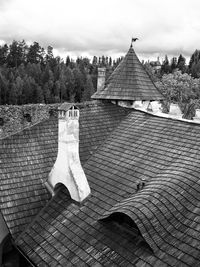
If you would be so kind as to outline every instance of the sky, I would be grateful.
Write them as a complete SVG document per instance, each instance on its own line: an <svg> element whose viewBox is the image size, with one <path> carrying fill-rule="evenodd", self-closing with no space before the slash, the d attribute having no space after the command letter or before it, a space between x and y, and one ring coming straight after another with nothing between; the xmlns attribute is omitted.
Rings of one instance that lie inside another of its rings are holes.
<svg viewBox="0 0 200 267"><path fill-rule="evenodd" d="M13 39L18 41L25 40L29 44L35 41L45 48L50 44L54 49L54 56L59 55L64 58L68 55L72 57L83 56L91 57L95 55L100 56L104 55L116 57L123 56L129 49L132 37L136 37L140 39L134 43L134 48L140 59L148 60L146 59L155 60L158 55L162 59L166 53L170 57L182 54L188 59L196 49L200 49L200 0L0 0L0 45L4 43L11 43Z"/></svg>

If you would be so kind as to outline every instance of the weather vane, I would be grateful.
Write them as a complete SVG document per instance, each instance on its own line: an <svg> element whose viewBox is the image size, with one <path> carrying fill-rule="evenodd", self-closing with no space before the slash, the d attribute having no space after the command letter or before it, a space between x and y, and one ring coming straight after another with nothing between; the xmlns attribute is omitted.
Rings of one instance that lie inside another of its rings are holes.
<svg viewBox="0 0 200 267"><path fill-rule="evenodd" d="M133 43L134 42L135 42L140 39L136 38L132 38L131 43L131 48Z"/></svg>

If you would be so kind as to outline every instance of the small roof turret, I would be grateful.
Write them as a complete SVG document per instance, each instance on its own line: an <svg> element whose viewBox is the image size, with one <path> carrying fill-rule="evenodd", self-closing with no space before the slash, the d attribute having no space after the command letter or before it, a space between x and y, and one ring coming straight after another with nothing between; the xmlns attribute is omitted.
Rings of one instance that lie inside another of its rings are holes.
<svg viewBox="0 0 200 267"><path fill-rule="evenodd" d="M113 72L107 81L105 86L103 90L95 93L92 97L94 99L99 99L122 100L159 100L164 99L163 95L159 91L141 63L138 58L131 44L130 48L128 52L124 58Z"/></svg>

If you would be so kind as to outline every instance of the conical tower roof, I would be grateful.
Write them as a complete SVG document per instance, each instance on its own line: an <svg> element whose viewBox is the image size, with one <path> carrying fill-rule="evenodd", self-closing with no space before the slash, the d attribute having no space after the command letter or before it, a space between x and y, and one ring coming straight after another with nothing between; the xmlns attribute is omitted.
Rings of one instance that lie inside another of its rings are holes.
<svg viewBox="0 0 200 267"><path fill-rule="evenodd" d="M102 99L123 100L160 100L164 98L162 94L158 90L148 74L139 60L134 50L131 46L127 54L114 71L109 78L103 90L95 93L92 97L94 99Z"/></svg>

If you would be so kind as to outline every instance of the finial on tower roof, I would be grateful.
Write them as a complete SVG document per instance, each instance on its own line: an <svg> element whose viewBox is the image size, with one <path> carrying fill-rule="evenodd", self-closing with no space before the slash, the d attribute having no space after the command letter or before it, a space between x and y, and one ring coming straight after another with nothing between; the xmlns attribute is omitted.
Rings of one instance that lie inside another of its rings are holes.
<svg viewBox="0 0 200 267"><path fill-rule="evenodd" d="M134 42L135 42L140 39L136 38L132 38L131 43L131 48L133 43Z"/></svg>

